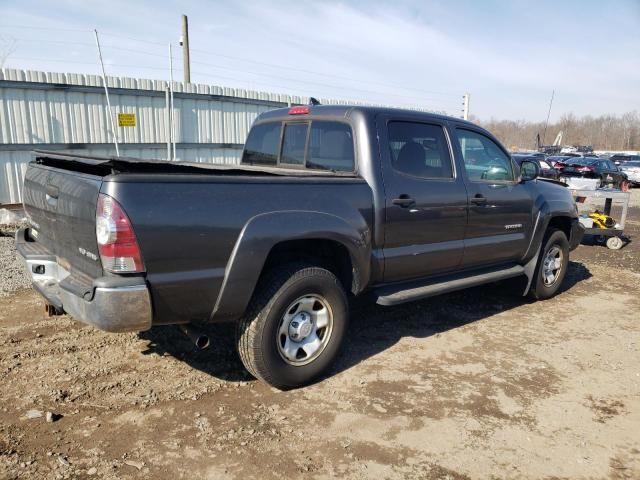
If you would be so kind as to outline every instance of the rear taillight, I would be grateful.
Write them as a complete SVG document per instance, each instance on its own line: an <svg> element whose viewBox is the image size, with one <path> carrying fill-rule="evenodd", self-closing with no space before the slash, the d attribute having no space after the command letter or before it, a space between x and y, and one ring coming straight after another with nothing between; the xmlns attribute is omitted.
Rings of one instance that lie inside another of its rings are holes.
<svg viewBox="0 0 640 480"><path fill-rule="evenodd" d="M138 243L130 221L123 209L113 197L103 194L99 194L96 215L96 235L100 257L105 270L115 273L139 273L145 271Z"/></svg>

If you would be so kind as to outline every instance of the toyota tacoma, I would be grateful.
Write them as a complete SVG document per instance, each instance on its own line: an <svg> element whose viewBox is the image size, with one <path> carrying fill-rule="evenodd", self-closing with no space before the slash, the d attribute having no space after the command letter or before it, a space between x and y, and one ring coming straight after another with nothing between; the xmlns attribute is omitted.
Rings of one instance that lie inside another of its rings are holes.
<svg viewBox="0 0 640 480"><path fill-rule="evenodd" d="M317 381L336 359L347 332L350 297L367 294L380 305L393 305L500 280L522 277L522 294L543 300L556 294L567 272L570 251L578 245L583 233L569 189L555 182L537 178L539 165L524 160L519 167L496 138L472 122L428 113L374 107L313 105L278 109L260 115L253 124L239 165L219 165L35 152L24 181L24 206L30 224L16 233L17 252L23 257L35 289L43 295L51 312L63 313L110 332L144 331L158 325L180 324L187 333L201 322L235 322L239 355L250 374L282 390Z"/></svg>

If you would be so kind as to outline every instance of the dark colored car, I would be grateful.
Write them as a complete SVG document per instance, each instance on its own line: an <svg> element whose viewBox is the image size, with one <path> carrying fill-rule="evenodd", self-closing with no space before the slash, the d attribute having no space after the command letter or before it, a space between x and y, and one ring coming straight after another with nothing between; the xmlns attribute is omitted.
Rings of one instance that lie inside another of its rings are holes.
<svg viewBox="0 0 640 480"><path fill-rule="evenodd" d="M604 187L608 185L624 190L628 188L629 184L627 175L610 160L587 157L581 157L565 163L565 166L562 168L561 175L565 177L579 177L599 179L598 187Z"/></svg>
<svg viewBox="0 0 640 480"><path fill-rule="evenodd" d="M572 157L564 155L556 155L552 156L548 156L546 159L547 162L551 163L551 164L555 169L556 163L561 162L561 163L566 161Z"/></svg>
<svg viewBox="0 0 640 480"><path fill-rule="evenodd" d="M561 174L564 168L568 166L573 164L580 163L586 158L582 156L564 156L564 159L560 160L556 160L554 164L554 168Z"/></svg>
<svg viewBox="0 0 640 480"><path fill-rule="evenodd" d="M540 177L552 179L557 180L559 177L559 173L544 157L528 155L529 154L513 154L512 157L516 162L520 166L524 160L533 162L538 164L540 169L539 173Z"/></svg>
<svg viewBox="0 0 640 480"><path fill-rule="evenodd" d="M107 331L139 331L163 324L191 324L183 329L193 337L197 322L235 322L239 356L251 374L278 388L291 388L313 382L332 365L348 332L349 297L369 293L380 305L392 305L508 278L523 278L522 293L543 300L556 294L568 268L569 252L580 242L583 232L570 191L560 184L536 180L537 164L523 160L521 172L504 147L487 131L464 120L414 111L352 106L301 106L265 112L257 118L249 134L240 166L80 156L37 151L25 174L24 205L31 226L16 232L17 251L25 260L34 285L56 314L62 312Z"/></svg>

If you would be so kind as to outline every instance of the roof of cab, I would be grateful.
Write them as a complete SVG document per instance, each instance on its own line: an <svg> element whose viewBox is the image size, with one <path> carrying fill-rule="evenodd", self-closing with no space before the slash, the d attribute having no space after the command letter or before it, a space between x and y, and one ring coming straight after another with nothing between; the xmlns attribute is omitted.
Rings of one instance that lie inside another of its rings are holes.
<svg viewBox="0 0 640 480"><path fill-rule="evenodd" d="M355 113L360 113L366 116L371 116L380 114L399 115L404 115L414 117L419 117L426 120L453 121L464 124L478 126L471 122L458 118L434 113L415 110L385 107L350 105L309 105L309 114L301 114L289 115L289 108L281 108L268 111L259 115L256 121L297 118L301 119L319 117L349 118Z"/></svg>

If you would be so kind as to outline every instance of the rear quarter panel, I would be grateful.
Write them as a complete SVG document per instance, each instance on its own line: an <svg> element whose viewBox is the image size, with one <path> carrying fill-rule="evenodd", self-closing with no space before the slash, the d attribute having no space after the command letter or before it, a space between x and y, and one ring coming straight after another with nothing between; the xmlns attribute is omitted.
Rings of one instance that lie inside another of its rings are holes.
<svg viewBox="0 0 640 480"><path fill-rule="evenodd" d="M372 191L362 178L270 177L187 175L140 175L130 174L104 179L103 192L113 196L124 208L132 222L143 255L154 308L154 324L162 324L209 320L225 277L225 272L233 250L245 226L256 216L292 211L320 212L338 217L358 229L371 231L372 213ZM258 256L254 262L263 262L264 258ZM274 230L274 238L278 238L279 232Z"/></svg>

